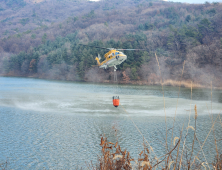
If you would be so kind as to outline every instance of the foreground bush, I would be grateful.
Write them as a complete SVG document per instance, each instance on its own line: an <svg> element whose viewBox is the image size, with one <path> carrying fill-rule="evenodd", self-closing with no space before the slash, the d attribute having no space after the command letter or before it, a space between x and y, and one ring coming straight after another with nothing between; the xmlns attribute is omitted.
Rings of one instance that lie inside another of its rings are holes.
<svg viewBox="0 0 222 170"><path fill-rule="evenodd" d="M144 137L143 149L139 154L137 159L135 159L130 156L130 152L125 149L121 149L121 148L118 142L114 143L108 141L107 137L101 137L101 141L100 146L102 147L101 154L98 158L98 162L94 165L90 165L89 169L102 170L122 170L120 169L129 170L133 169L144 170L159 169L166 170L171 169L175 170L184 169L207 169L222 170L222 154L220 148L218 148L217 144L220 140L216 140L215 129L215 124L218 118L220 119L220 114L218 114L216 119L213 120L213 115L212 118L212 125L210 130L206 138L202 144L196 135L197 112L196 104L194 108L195 113L194 117L195 125L194 127L188 124L186 130L180 130L180 137L174 137L171 141L174 145L169 146L167 141L166 144L166 149L165 154L159 157L151 155L152 151L154 153L153 149L146 140ZM208 137L211 132L213 133L215 139L211 139L211 143L215 143L215 158L213 162L209 162L208 158L204 155L203 147ZM188 135L189 129L193 131L193 137L191 145L186 144L186 139ZM222 125L221 121L217 123L219 123L221 127ZM171 129L173 134L172 127ZM168 132L165 133L168 135ZM186 134L183 136L182 134ZM196 146L199 145L199 147Z"/></svg>

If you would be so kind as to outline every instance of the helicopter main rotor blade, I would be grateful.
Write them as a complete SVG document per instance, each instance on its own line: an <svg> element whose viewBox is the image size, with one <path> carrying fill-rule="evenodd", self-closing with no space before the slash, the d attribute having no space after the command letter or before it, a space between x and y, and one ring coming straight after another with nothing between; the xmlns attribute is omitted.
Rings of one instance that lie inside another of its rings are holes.
<svg viewBox="0 0 222 170"><path fill-rule="evenodd" d="M89 45L82 44L78 44L81 45L90 47L102 49L113 50L123 50L121 51L128 50L146 50L144 49L119 49L111 48L101 47Z"/></svg>
<svg viewBox="0 0 222 170"><path fill-rule="evenodd" d="M121 51L130 50L143 50L144 51L146 49L115 49L118 50L123 50Z"/></svg>
<svg viewBox="0 0 222 170"><path fill-rule="evenodd" d="M108 49L109 51L109 48L101 47L88 45L82 44L78 44L81 45L90 47L103 49Z"/></svg>

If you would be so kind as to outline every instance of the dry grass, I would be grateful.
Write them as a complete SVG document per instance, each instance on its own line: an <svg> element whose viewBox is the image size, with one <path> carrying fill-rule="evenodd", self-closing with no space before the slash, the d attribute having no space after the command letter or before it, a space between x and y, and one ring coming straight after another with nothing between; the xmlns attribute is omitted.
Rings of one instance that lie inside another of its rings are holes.
<svg viewBox="0 0 222 170"><path fill-rule="evenodd" d="M134 160L136 159L131 158L130 153L126 149L124 150L123 151L117 141L115 144L107 141L107 138L103 137L102 136L100 145L102 148L102 154L99 158L98 161L99 161L97 165L93 166L93 165L88 167L88 169L108 170L119 170L123 169L126 170L137 169L150 170L154 167L158 165L158 162L154 161L155 160L150 160L149 157L150 152L147 146L144 143L144 150L141 151L138 157L138 159ZM152 164L155 162L156 164L152 166Z"/></svg>
<svg viewBox="0 0 222 170"><path fill-rule="evenodd" d="M220 157L216 158L218 157L216 157L213 163L211 164L213 164L213 168L216 170L222 170L222 155L221 153Z"/></svg>
<svg viewBox="0 0 222 170"><path fill-rule="evenodd" d="M2 170L6 170L7 168L8 162L7 161L3 163L0 163L0 169Z"/></svg>
<svg viewBox="0 0 222 170"><path fill-rule="evenodd" d="M120 146L117 141L115 144L108 141L107 138L103 137L101 139L102 154L99 158L97 164L94 166L89 167L89 169L107 170L110 169L125 169L127 170L132 169L145 170L158 169L167 170L174 169L172 170L193 169L207 169L222 170L222 154L217 144L219 141L216 137L215 131L216 123L218 123L222 128L222 122L220 116L222 109L215 119L213 119L212 110L212 81L210 86L211 92L211 113L207 107L210 117L212 121L211 127L204 141L200 141L197 136L198 109L196 105L191 109L192 99L192 88L202 88L203 86L189 82L182 81L183 74L185 62L184 63L182 72L181 77L181 81L168 80L164 82L162 80L161 73L161 69L158 62L158 58L156 55L156 59L159 67L160 73L160 78L159 82L162 86L163 97L164 107L164 114L165 111L164 85L171 85L179 87L178 94L178 98L177 103L179 99L180 89L181 86L190 87L191 91L191 98L189 118L188 124L182 127L182 129L180 132L180 136L175 136L174 133L175 127L173 122L173 128L167 129L167 123L165 118L166 128L166 134L165 143L166 147L164 154L158 158L151 155L149 148L153 153L154 151L134 122L130 117L130 119L135 127L142 136L145 142L143 146L143 149L136 159L131 158L129 151L126 150L122 151ZM208 138L211 133L213 133L214 141L211 142L215 144L215 153L214 151L215 158L213 162L209 162L204 152L203 148ZM193 134L193 138L189 145L187 141L186 142L188 136L192 136ZM167 140L169 135L169 131L171 131L171 145ZM190 126L191 118L194 123L194 126ZM177 108L176 107L175 115L173 119L175 123L175 121ZM125 108L122 109L127 112ZM183 134L185 130L185 136Z"/></svg>
<svg viewBox="0 0 222 170"><path fill-rule="evenodd" d="M165 80L163 83L163 85L168 86L174 86L179 87L180 86L184 87L191 88L192 85L192 88L203 88L207 87L200 84L196 84L198 83L191 84L191 81L183 81L169 80Z"/></svg>
<svg viewBox="0 0 222 170"><path fill-rule="evenodd" d="M206 138L202 144L200 142L196 134L197 130L197 125L196 127L198 116L197 106L195 105L193 109L194 114L193 117L195 122L194 127L189 125L186 129L187 132L184 138L183 136L183 127L180 133L180 137L174 137L173 141L173 145L171 149L167 150L166 153L158 158L156 157L152 157L148 146L144 141L143 148L140 153L136 159L130 156L130 152L125 149L122 149L118 142L114 143L108 141L106 137L101 137L101 144L100 142L101 150L101 156L99 156L97 164L88 166L88 169L103 170L122 170L120 169L129 170L135 169L140 170L145 170L158 169L167 170L174 169L172 170L193 169L207 169L222 170L222 154L216 149L214 162L209 163L203 151L203 147L211 132L215 125L216 121L219 117L219 114L214 121L210 130ZM192 146L188 147L185 143L187 135L188 135L189 131L193 131L193 137ZM194 152L194 150L198 151L198 148L194 149L194 146L197 141L199 144L199 152ZM201 161L200 156L199 158L201 152L205 160L206 161ZM181 144L184 147L180 147Z"/></svg>
<svg viewBox="0 0 222 170"><path fill-rule="evenodd" d="M191 88L191 80L181 80L181 81L170 79L166 79L168 80L163 80L162 84L165 86L182 87ZM158 80L148 82L146 81L134 81L130 80L127 84L140 85L161 85L161 80L157 79ZM197 83L193 83L192 86L194 88L206 88L210 89L212 87L204 85ZM125 84L127 83L123 81L119 81L120 84ZM221 87L214 87L214 89L222 89Z"/></svg>

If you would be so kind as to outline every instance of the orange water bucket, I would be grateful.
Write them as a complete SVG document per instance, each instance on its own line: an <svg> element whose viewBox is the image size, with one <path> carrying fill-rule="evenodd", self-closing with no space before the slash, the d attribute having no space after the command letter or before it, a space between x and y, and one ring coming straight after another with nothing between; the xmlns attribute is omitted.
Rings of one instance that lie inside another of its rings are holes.
<svg viewBox="0 0 222 170"><path fill-rule="evenodd" d="M113 96L113 105L116 107L120 106L119 105L119 96Z"/></svg>

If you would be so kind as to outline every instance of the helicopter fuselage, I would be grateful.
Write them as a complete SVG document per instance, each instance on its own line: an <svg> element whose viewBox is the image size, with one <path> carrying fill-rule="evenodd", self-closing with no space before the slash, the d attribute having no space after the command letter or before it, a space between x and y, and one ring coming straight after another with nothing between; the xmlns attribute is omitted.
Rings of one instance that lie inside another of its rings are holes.
<svg viewBox="0 0 222 170"><path fill-rule="evenodd" d="M99 59L100 58L96 57L97 62L99 66L99 68L103 68L106 69L106 68L114 66L115 67L123 62L127 59L127 57L124 53L113 49L114 50L111 50L107 53L104 55L105 59L104 61L100 63L99 60Z"/></svg>

